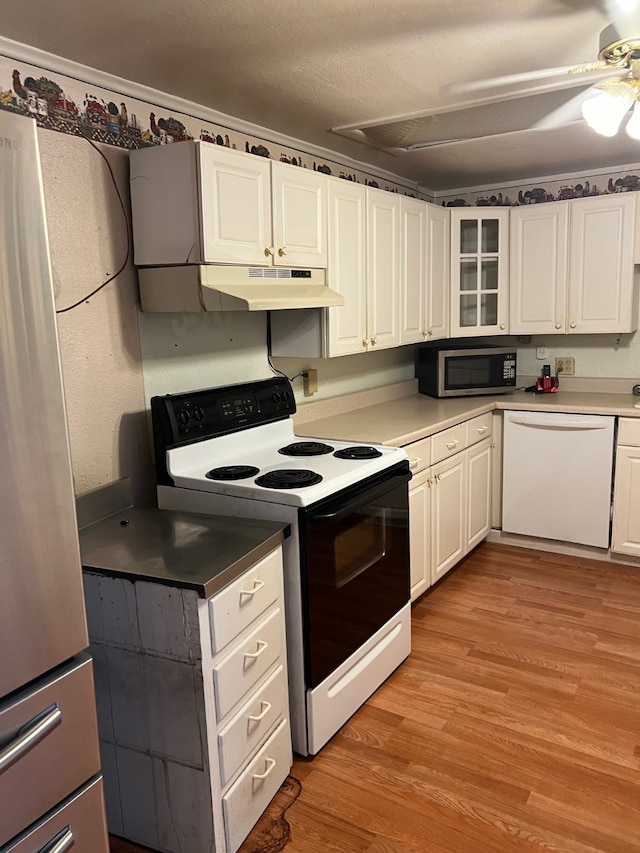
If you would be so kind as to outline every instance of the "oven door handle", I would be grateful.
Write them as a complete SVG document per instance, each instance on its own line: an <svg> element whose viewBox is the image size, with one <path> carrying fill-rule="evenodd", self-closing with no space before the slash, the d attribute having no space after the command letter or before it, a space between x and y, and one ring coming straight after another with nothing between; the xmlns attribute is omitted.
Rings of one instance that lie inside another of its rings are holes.
<svg viewBox="0 0 640 853"><path fill-rule="evenodd" d="M377 485L367 488L346 502L336 502L334 510L326 512L310 512L307 520L312 523L324 523L339 520L365 504L386 493L405 482L409 482L412 478L411 471L401 471L393 474Z"/></svg>

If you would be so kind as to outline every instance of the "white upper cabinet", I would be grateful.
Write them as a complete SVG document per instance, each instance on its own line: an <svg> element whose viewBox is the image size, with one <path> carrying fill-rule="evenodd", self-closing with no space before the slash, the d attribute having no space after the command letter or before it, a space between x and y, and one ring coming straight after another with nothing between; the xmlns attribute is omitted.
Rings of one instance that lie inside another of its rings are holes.
<svg viewBox="0 0 640 853"><path fill-rule="evenodd" d="M567 304L567 253L569 202L552 203L519 207L511 209L510 236L510 332L519 335L552 333L565 330Z"/></svg>
<svg viewBox="0 0 640 853"><path fill-rule="evenodd" d="M401 253L400 294L401 317L400 344L420 343L426 340L434 340L448 336L449 288L449 211L445 208L404 196L401 200Z"/></svg>
<svg viewBox="0 0 640 853"><path fill-rule="evenodd" d="M327 264L327 175L280 162L271 162L274 265L324 268Z"/></svg>
<svg viewBox="0 0 640 853"><path fill-rule="evenodd" d="M343 306L326 309L326 349L324 354L335 356L364 352L367 348L367 298L366 275L366 189L362 185L337 178L328 178L329 209L329 249L327 269L327 280L330 287L346 298Z"/></svg>
<svg viewBox="0 0 640 853"><path fill-rule="evenodd" d="M427 204L427 271L426 294L426 340L435 340L449 337L449 302L450 280L450 213L448 209L432 204Z"/></svg>
<svg viewBox="0 0 640 853"><path fill-rule="evenodd" d="M400 245L401 264L400 275L400 313L401 317L400 342L406 344L422 342L425 338L426 326L427 282L427 204L422 201L402 196L400 203L400 214L401 218Z"/></svg>
<svg viewBox="0 0 640 853"><path fill-rule="evenodd" d="M635 283L634 257L638 199L636 193L621 195L610 195L576 200L571 203L570 228L568 333L612 332L617 333L634 331L637 327L637 306L638 292Z"/></svg>
<svg viewBox="0 0 640 853"><path fill-rule="evenodd" d="M194 263L221 263L272 266L325 268L327 261L327 176L201 141L189 141L131 152L131 178L135 263L141 266Z"/></svg>
<svg viewBox="0 0 640 853"><path fill-rule="evenodd" d="M368 331L366 348L372 350L391 347L399 345L399 291L400 269L400 197L396 194L377 189L367 188L367 325Z"/></svg>
<svg viewBox="0 0 640 853"><path fill-rule="evenodd" d="M593 197L511 209L511 304L510 331L514 334L569 334L603 332L621 333L634 331L637 327L637 287L635 283L634 256L638 201L635 194Z"/></svg>
<svg viewBox="0 0 640 853"><path fill-rule="evenodd" d="M451 210L451 288L450 337L458 337L508 334L508 247L509 209L462 208Z"/></svg>

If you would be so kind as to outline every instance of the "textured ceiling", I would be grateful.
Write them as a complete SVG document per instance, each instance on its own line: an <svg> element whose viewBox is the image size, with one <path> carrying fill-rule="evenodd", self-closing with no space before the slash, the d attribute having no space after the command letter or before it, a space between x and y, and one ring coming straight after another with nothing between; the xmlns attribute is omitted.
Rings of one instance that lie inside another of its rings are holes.
<svg viewBox="0 0 640 853"><path fill-rule="evenodd" d="M461 105L525 91L546 84L575 86L578 81L566 75L461 93L461 87L473 81L595 61L600 32L631 0L364 0L182 0L58 0L27 0L3 4L1 35L312 143L420 182L427 189L441 191L640 162L640 144L621 134L612 140L596 136L574 110L558 117L556 95L547 102L556 120L542 123L545 129L523 130L391 153L334 132L335 128L446 110L450 125ZM525 129L541 121L542 98L521 99L492 107L504 130L513 121ZM477 107L468 116L458 115L458 126L491 131L492 118ZM566 100L573 98L577 89L567 89Z"/></svg>

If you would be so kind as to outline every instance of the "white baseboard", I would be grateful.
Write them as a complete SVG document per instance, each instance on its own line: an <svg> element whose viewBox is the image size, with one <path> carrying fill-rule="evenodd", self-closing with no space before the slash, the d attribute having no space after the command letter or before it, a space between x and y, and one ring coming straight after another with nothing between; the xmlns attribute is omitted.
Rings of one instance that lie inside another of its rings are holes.
<svg viewBox="0 0 640 853"><path fill-rule="evenodd" d="M487 541L519 547L598 560L615 564L622 564L640 567L640 559L632 556L614 553L609 550L594 547L556 540L506 533L498 529L492 529L487 537Z"/></svg>

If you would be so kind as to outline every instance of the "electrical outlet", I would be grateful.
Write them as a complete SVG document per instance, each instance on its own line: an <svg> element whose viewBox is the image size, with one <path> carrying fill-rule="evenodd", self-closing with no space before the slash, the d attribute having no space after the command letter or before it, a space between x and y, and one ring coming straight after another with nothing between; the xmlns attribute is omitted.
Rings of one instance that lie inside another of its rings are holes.
<svg viewBox="0 0 640 853"><path fill-rule="evenodd" d="M536 347L536 359L543 360L548 358L548 347Z"/></svg>
<svg viewBox="0 0 640 853"><path fill-rule="evenodd" d="M303 373L303 394L305 397L314 395L318 390L318 386L317 369L306 369Z"/></svg>
<svg viewBox="0 0 640 853"><path fill-rule="evenodd" d="M575 375L575 357L555 357L555 371L556 375L560 375L571 376Z"/></svg>

